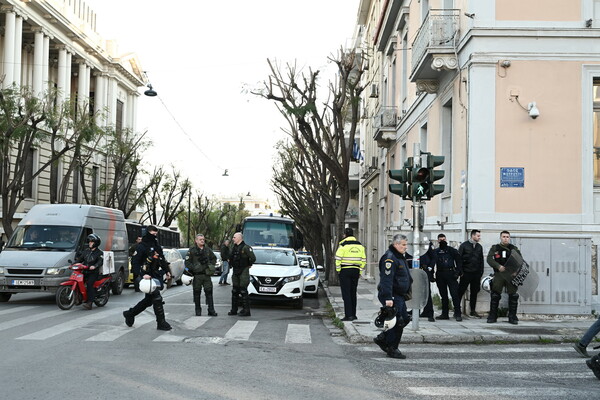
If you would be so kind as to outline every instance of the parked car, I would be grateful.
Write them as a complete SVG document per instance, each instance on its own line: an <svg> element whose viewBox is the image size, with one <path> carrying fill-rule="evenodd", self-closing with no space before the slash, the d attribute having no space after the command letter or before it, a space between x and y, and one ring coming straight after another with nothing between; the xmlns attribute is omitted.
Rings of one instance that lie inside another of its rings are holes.
<svg viewBox="0 0 600 400"><path fill-rule="evenodd" d="M222 260L221 258L220 251L213 251L217 258L217 259L214 276L220 276L222 273Z"/></svg>
<svg viewBox="0 0 600 400"><path fill-rule="evenodd" d="M250 283L248 287L250 298L257 299L291 302L295 308L301 309L303 305L304 274L299 264L298 259L294 250L290 248L266 247L254 247L253 249L256 257L256 261L250 269Z"/></svg>
<svg viewBox="0 0 600 400"><path fill-rule="evenodd" d="M312 294L316 295L318 290L319 278L320 280L319 271L323 271L323 267L319 265L316 266L313 258L311 255L303 254L298 254L297 256L301 267L303 271L304 275L304 287L303 292L306 294Z"/></svg>
<svg viewBox="0 0 600 400"><path fill-rule="evenodd" d="M185 258L189 250L189 248L179 248L178 250L183 259L185 260Z"/></svg>
<svg viewBox="0 0 600 400"><path fill-rule="evenodd" d="M167 248L163 248L163 252L166 261L170 263L170 267L172 275L172 279L166 281L166 288L169 288L175 283L182 285L181 278L184 268L184 260L181 255L179 249ZM130 273L126 282L125 283L126 287L134 284L133 273L130 266Z"/></svg>

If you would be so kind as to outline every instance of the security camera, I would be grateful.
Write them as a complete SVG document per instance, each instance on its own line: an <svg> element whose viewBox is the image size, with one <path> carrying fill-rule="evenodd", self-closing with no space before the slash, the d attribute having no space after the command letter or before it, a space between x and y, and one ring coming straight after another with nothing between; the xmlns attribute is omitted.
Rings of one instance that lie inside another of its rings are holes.
<svg viewBox="0 0 600 400"><path fill-rule="evenodd" d="M533 103L529 103L528 107L529 115L532 119L536 119L540 114L539 110L537 107L535 102L531 102Z"/></svg>

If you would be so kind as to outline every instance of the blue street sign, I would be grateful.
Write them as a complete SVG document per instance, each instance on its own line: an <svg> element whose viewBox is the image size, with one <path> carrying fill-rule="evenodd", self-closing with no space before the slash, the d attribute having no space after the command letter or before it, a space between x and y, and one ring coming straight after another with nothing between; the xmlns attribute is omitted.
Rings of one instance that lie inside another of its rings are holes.
<svg viewBox="0 0 600 400"><path fill-rule="evenodd" d="M524 187L524 167L500 167L500 187Z"/></svg>

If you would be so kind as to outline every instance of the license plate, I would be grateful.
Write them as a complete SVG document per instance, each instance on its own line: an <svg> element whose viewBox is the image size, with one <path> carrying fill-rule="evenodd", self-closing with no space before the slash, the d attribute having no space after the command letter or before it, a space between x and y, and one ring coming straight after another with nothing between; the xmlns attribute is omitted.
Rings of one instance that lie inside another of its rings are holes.
<svg viewBox="0 0 600 400"><path fill-rule="evenodd" d="M12 280L12 285L17 286L31 286L35 285L35 281L33 280Z"/></svg>
<svg viewBox="0 0 600 400"><path fill-rule="evenodd" d="M260 292L275 293L277 292L277 288L275 287L259 287L259 290Z"/></svg>

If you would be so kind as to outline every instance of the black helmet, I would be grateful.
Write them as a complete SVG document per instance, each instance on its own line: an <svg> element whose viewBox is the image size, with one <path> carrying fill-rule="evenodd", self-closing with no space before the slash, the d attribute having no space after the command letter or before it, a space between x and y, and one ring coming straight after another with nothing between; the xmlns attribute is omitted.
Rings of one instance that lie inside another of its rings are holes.
<svg viewBox="0 0 600 400"><path fill-rule="evenodd" d="M396 325L396 310L394 307L387 306L381 307L379 312L375 319L374 323L377 328L381 328L385 331L392 328Z"/></svg>
<svg viewBox="0 0 600 400"><path fill-rule="evenodd" d="M101 243L101 239L100 238L97 234L93 233L87 236L87 242L94 242L94 247L99 247Z"/></svg>

